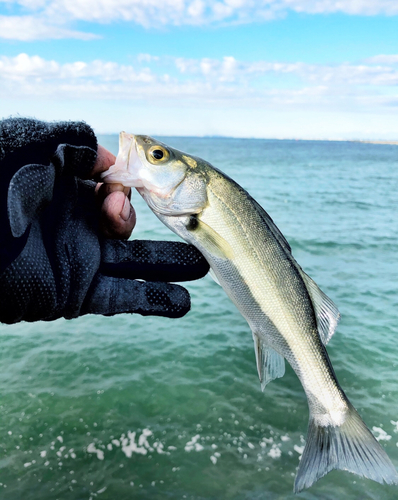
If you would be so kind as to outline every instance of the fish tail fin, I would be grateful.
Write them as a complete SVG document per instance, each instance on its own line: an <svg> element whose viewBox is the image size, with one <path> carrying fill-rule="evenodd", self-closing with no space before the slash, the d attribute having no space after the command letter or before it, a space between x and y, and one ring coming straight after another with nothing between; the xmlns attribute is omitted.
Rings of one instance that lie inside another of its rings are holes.
<svg viewBox="0 0 398 500"><path fill-rule="evenodd" d="M398 484L398 474L386 453L362 420L355 408L351 405L342 426L334 425L323 426L319 425L314 417L310 416L307 441L300 463L294 486L294 492L297 493L310 486L333 469L345 470L373 480L380 483Z"/></svg>

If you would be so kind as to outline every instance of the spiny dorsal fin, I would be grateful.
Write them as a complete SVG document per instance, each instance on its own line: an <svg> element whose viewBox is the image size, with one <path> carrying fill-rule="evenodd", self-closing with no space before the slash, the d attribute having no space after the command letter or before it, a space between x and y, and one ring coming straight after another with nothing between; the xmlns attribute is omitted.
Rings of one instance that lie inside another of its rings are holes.
<svg viewBox="0 0 398 500"><path fill-rule="evenodd" d="M273 349L265 345L254 332L252 333L253 337L257 368L262 390L263 391L268 383L275 379L283 376L285 372L285 367L284 358Z"/></svg>
<svg viewBox="0 0 398 500"><path fill-rule="evenodd" d="M329 342L335 331L340 318L340 314L337 307L329 297L321 291L317 285L302 269L298 267L305 283L313 304L315 312L319 335L324 345L325 345ZM266 211L253 199L254 204L271 231L285 250L287 252L291 254L291 247L285 238Z"/></svg>
<svg viewBox="0 0 398 500"><path fill-rule="evenodd" d="M341 316L336 306L332 300L322 292L316 283L301 269L299 269L305 283L313 304L315 312L318 329L318 332L323 343L325 346L329 342L335 331Z"/></svg>
<svg viewBox="0 0 398 500"><path fill-rule="evenodd" d="M292 253L290 245L284 236L276 225L273 220L260 204L252 198L252 201L256 209L261 216L268 227L274 236L279 242L286 251Z"/></svg>

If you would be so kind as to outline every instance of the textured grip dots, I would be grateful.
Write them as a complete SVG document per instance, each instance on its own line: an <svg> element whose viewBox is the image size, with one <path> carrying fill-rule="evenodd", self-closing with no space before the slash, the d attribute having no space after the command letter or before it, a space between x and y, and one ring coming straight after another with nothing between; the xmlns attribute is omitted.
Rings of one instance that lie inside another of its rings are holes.
<svg viewBox="0 0 398 500"><path fill-rule="evenodd" d="M47 255L41 239L40 226L34 223L31 228L27 244L21 253L9 267L2 273L0 281L0 317L2 322L11 324L22 320L29 321L36 321L42 319L52 319L57 306L57 292L56 285L50 262Z"/></svg>
<svg viewBox="0 0 398 500"><path fill-rule="evenodd" d="M150 314L158 314L172 318L182 317L184 315L190 310L190 298L187 291L181 286L162 283L146 283L145 295L149 310L151 311ZM146 314L144 311L140 314Z"/></svg>
<svg viewBox="0 0 398 500"><path fill-rule="evenodd" d="M97 140L91 128L83 123L66 122L50 124L29 119L0 120L0 165L5 177L2 187L0 218L3 228L0 250L0 321L11 323L21 321L52 320L61 317L69 319L86 314L104 314L135 313L180 318L190 309L189 293L180 286L167 283L197 279L208 273L208 264L196 249L183 243L152 241L124 241L106 240L101 236L98 206L95 199L95 182L83 179L89 178L97 157Z"/></svg>
<svg viewBox="0 0 398 500"><path fill-rule="evenodd" d="M178 285L159 282L144 282L127 279L110 277L99 274L95 277L80 314L99 314L112 315L122 313L137 313L145 316L150 315L154 315L175 318L181 317L189 311L190 307L190 297L188 291L182 287Z"/></svg>
<svg viewBox="0 0 398 500"><path fill-rule="evenodd" d="M142 240L127 241L105 240L101 246L102 256L101 272L109 276L134 279L142 279L147 281L178 282L199 279L208 273L209 266L203 256L194 246L179 242L173 242Z"/></svg>
<svg viewBox="0 0 398 500"><path fill-rule="evenodd" d="M154 306L158 306L162 307L167 308L170 303L170 301L167 295L163 290L159 290L158 288L150 288L146 290L146 298L148 302L149 305Z"/></svg>

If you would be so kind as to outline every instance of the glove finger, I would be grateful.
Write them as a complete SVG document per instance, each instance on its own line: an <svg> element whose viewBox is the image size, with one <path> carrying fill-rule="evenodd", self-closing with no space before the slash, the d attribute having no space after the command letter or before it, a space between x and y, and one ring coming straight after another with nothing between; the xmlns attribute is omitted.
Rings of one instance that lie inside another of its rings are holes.
<svg viewBox="0 0 398 500"><path fill-rule="evenodd" d="M82 179L87 179L91 177L91 172L95 163L97 155L97 151L87 146L78 146L67 144L60 144L57 149L52 161L58 174L80 177Z"/></svg>
<svg viewBox="0 0 398 500"><path fill-rule="evenodd" d="M114 315L121 313L137 313L144 316L149 315L154 315L172 318L178 318L184 316L190 309L190 297L188 291L184 288L180 286L167 283L155 282L142 282L105 276L98 274L94 280L79 315L88 314Z"/></svg>
<svg viewBox="0 0 398 500"><path fill-rule="evenodd" d="M188 281L198 279L206 275L209 269L209 265L201 253L193 246L181 242L138 240L131 241L105 240L101 246L102 260L100 271L104 274L111 276L150 281L160 281L173 282Z"/></svg>

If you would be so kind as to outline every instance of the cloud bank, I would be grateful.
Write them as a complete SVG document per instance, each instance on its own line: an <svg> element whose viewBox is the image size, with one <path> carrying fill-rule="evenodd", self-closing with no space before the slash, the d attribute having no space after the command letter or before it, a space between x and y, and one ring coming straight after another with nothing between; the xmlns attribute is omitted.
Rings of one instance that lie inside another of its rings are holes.
<svg viewBox="0 0 398 500"><path fill-rule="evenodd" d="M398 106L398 55L384 55L376 56L361 64L317 65L299 62L293 63L259 61L251 62L239 61L232 57L220 59L191 59L164 57L142 54L137 57L135 65L122 65L114 62L97 60L87 62L77 61L62 64L56 61L22 53L15 57L0 56L0 83L9 98L78 99L94 100L131 101L149 100L164 105L171 102L217 106L248 106L255 107L279 105L305 107L321 106L330 109L349 106L359 109L363 106L394 107Z"/></svg>
<svg viewBox="0 0 398 500"><path fill-rule="evenodd" d="M340 13L365 16L378 15L394 16L398 14L398 2L394 0L239 0L120 0L116 2L112 0L0 0L10 15L0 15L0 38L22 40L69 38L89 39L96 35L69 28L79 21L94 23L128 22L154 29L169 26L195 25L200 26L260 22L282 17L289 12L312 14L325 14Z"/></svg>

